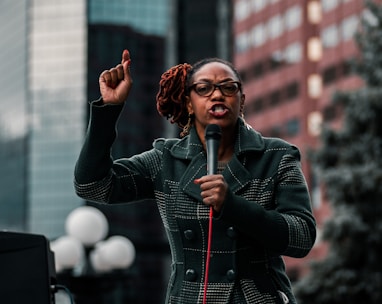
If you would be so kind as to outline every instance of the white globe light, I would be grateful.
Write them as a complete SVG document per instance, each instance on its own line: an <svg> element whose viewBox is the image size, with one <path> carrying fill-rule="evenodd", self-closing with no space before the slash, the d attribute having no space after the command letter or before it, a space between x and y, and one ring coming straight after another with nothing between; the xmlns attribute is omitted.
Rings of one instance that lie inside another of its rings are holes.
<svg viewBox="0 0 382 304"><path fill-rule="evenodd" d="M103 260L108 261L112 268L119 269L130 267L135 259L135 248L132 242L128 238L121 236L113 236L108 239L100 252Z"/></svg>
<svg viewBox="0 0 382 304"><path fill-rule="evenodd" d="M112 270L112 266L106 261L102 255L102 252L105 246L105 242L101 242L96 244L96 248L90 252L90 261L93 268L96 272L106 272Z"/></svg>
<svg viewBox="0 0 382 304"><path fill-rule="evenodd" d="M82 206L72 211L68 216L66 220L66 231L68 235L75 237L82 242L85 246L89 246L93 245L97 242L105 238L108 232L108 223L106 218L102 212L95 208L90 206Z"/></svg>
<svg viewBox="0 0 382 304"><path fill-rule="evenodd" d="M64 269L72 268L79 264L82 260L84 256L84 250L83 246L79 240L71 236L63 236L50 243L50 247L54 254L55 261L56 271L59 272Z"/></svg>

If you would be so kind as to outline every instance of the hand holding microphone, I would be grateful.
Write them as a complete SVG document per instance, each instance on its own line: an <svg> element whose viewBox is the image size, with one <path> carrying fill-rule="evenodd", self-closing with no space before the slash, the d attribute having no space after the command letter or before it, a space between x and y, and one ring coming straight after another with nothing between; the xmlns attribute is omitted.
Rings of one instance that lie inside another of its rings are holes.
<svg viewBox="0 0 382 304"><path fill-rule="evenodd" d="M218 150L220 142L221 135L221 131L220 126L213 124L207 126L205 132L205 136L207 156L207 169L208 175L202 177L194 181L195 183L200 185L202 199L205 204L213 207L214 211L220 211L225 198L226 193L228 186L225 181L222 175L217 173L218 154Z"/></svg>

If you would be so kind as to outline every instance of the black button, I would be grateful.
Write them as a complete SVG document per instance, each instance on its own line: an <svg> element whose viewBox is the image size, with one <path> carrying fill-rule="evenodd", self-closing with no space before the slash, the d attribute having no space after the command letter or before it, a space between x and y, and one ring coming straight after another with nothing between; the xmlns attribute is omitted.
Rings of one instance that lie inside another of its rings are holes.
<svg viewBox="0 0 382 304"><path fill-rule="evenodd" d="M227 231L226 232L228 237L232 239L235 239L237 237L237 233L234 227L230 226L232 227L227 228Z"/></svg>
<svg viewBox="0 0 382 304"><path fill-rule="evenodd" d="M186 230L185 232L184 230L184 235L187 240L191 240L195 239L195 234L193 230Z"/></svg>
<svg viewBox="0 0 382 304"><path fill-rule="evenodd" d="M197 276L195 270L193 269L187 269L186 272L186 280L189 281L195 281Z"/></svg>
<svg viewBox="0 0 382 304"><path fill-rule="evenodd" d="M227 274L227 279L231 282L235 280L236 276L236 274L234 270L232 269L231 269L227 271L226 276Z"/></svg>

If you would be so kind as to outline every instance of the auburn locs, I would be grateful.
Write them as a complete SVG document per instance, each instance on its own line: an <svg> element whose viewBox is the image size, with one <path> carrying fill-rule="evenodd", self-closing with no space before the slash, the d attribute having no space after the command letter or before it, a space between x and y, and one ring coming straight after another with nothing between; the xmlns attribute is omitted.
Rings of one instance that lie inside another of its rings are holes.
<svg viewBox="0 0 382 304"><path fill-rule="evenodd" d="M187 124L188 118L188 114L186 102L186 87L187 75L191 68L190 64L185 63L174 66L162 74L159 84L159 90L156 96L157 109L160 114L168 119L171 119L171 123L175 123L182 128Z"/></svg>

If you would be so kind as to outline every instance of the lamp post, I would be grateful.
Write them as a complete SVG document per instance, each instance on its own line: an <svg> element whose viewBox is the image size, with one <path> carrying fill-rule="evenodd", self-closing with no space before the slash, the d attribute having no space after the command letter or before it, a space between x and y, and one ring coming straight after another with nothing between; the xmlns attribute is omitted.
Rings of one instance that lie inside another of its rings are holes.
<svg viewBox="0 0 382 304"><path fill-rule="evenodd" d="M55 255L55 261L58 280L62 279L75 298L76 304L102 304L106 303L105 294L110 293L118 294L118 288L120 281L125 280L126 276L125 270L131 266L135 258L135 248L132 242L127 238L123 236L112 236L105 240L109 229L107 220L103 213L94 207L88 206L82 206L72 211L67 218L65 224L66 235L59 238L51 242L51 248ZM123 303L117 299L113 299L113 303Z"/></svg>

